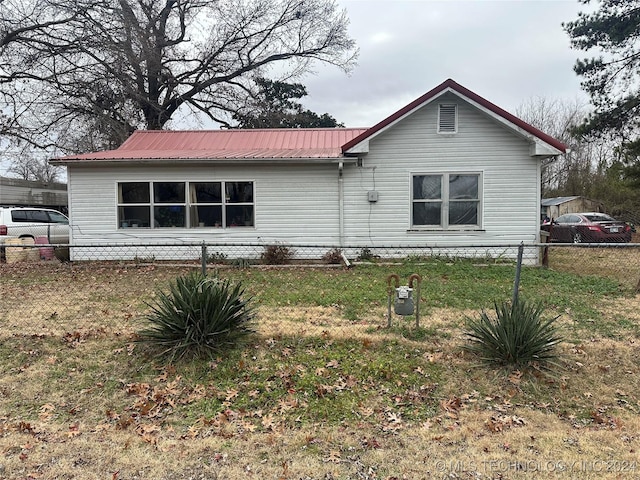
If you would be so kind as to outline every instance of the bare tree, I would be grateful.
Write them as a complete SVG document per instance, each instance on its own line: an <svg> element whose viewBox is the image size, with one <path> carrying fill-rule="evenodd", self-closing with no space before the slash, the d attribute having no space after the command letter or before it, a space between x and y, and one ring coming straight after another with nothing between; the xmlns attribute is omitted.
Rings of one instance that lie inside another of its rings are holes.
<svg viewBox="0 0 640 480"><path fill-rule="evenodd" d="M590 143L574 136L573 132L576 126L580 124L587 114L587 108L577 100L571 102L541 97L536 97L528 100L516 109L516 115L528 123L561 141L570 148L568 152L555 159L550 159L543 162L542 169L542 193L544 197L550 194L579 195L585 195L589 187L592 176L602 161L601 157L603 153L602 143Z"/></svg>
<svg viewBox="0 0 640 480"><path fill-rule="evenodd" d="M628 178L628 173L624 163L625 152L618 147L625 141L622 137L626 132L603 132L598 135L581 135L576 127L581 125L588 112L584 106L576 101L570 102L540 98L532 98L518 108L517 115L524 120L560 140L570 148L569 152L554 161L543 164L542 177L542 196L553 196L578 195L603 202L606 211L619 218L636 223L640 222L640 191Z"/></svg>
<svg viewBox="0 0 640 480"><path fill-rule="evenodd" d="M14 176L21 179L49 183L58 181L60 174L60 167L55 167L49 164L48 158L42 155L42 152L37 153L28 148L26 148L14 157L7 171Z"/></svg>
<svg viewBox="0 0 640 480"><path fill-rule="evenodd" d="M0 0L0 77L2 110L9 119L5 124L5 135L42 148L58 148L65 152L77 152L117 146L136 128L161 129L188 112L195 112L214 122L224 123L235 114L242 113L249 93L256 90L255 79L261 77L294 78L309 70L314 62L328 63L347 71L353 67L357 53L354 42L347 34L348 19L332 0Z"/></svg>

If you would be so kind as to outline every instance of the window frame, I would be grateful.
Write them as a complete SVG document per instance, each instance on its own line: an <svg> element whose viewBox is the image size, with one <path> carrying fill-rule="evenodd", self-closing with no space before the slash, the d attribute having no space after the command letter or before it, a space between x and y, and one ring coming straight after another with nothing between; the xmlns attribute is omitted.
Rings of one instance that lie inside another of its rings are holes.
<svg viewBox="0 0 640 480"><path fill-rule="evenodd" d="M409 207L409 231L477 231L483 229L483 180L484 176L482 171L438 171L436 172L414 172L409 175L410 192ZM460 175L477 177L477 199L459 199L450 199L450 177ZM414 199L414 178L422 176L439 176L441 185L440 199ZM459 201L474 201L477 205L476 209L477 223L473 224L450 224L450 205ZM423 203L440 203L440 224L416 224L414 221L414 206L416 202Z"/></svg>
<svg viewBox="0 0 640 480"><path fill-rule="evenodd" d="M214 229L218 230L232 228L255 228L256 221L255 210L256 203L255 194L256 184L255 180L213 180L209 181L200 179L191 181L183 180L175 180L169 181L163 180L145 181L125 180L116 182L116 215L117 229L121 230L135 227L147 230L162 230L178 228L185 229ZM156 207L167 207L169 206L177 206L184 209L184 225L175 227L171 226L155 226L154 215ZM184 202L155 202L154 184L175 183L184 185ZM221 207L221 219L220 224L208 225L192 224L192 208L199 207ZM192 184L220 184L221 197L220 202L198 202L196 197L192 199ZM137 202L127 203L122 200L122 188L123 184L148 184L148 198L146 202ZM225 196L226 184L234 184L232 183L249 184L251 189L251 202L230 202ZM230 206L240 206L251 207L252 212L250 224L230 224L226 221L227 209ZM148 225L130 224L129 220L121 218L121 209L127 207L147 208L150 221Z"/></svg>

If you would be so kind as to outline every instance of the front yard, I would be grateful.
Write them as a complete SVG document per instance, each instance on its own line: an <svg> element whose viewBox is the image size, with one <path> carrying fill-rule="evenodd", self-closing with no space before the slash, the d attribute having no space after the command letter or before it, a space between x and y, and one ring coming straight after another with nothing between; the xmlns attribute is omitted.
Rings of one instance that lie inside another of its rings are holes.
<svg viewBox="0 0 640 480"><path fill-rule="evenodd" d="M528 478L587 478L640 478L636 457L640 445L639 316L640 298L626 284L599 276L524 268L520 295L546 304L548 316L560 315L562 368L549 373L512 371L482 365L464 350L464 319L511 297L514 265L464 261L415 259L406 263L390 265L359 265L350 270L322 268L221 268L218 275L243 283L258 307L257 332L244 347L213 360L166 365L153 360L134 340L155 291L186 270L181 267L101 264L0 265L0 416L0 477L20 479L224 479L251 478L298 479ZM403 283L413 272L422 275L420 327L412 318L393 317L392 328L387 328L387 282L389 273L398 273Z"/></svg>

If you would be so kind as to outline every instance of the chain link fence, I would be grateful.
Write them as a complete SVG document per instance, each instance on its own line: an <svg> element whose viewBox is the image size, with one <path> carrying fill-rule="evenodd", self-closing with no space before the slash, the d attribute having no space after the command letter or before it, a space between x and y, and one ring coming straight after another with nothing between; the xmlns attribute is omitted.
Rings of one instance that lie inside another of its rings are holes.
<svg viewBox="0 0 640 480"><path fill-rule="evenodd" d="M340 248L329 246L275 245L164 244L160 245L29 245L5 248L4 259L0 266L0 336L6 338L17 335L54 336L73 342L96 336L120 336L124 339L133 338L143 325L144 317L159 290L166 290L172 279L191 271L201 271L244 283L248 294L258 298L258 322L260 333L271 335L295 333L345 335L359 334L386 326L388 318L387 302L390 290L385 281L386 274L411 269L427 277L433 261L444 262L453 269L460 258L479 269L493 266L510 268L515 266L519 245L484 247L396 247L374 248L363 246ZM640 244L536 244L523 246L524 268L547 268L552 271L609 278L632 295L640 289ZM350 286L371 281L362 277L373 273L367 266L378 266L371 291L363 291L361 301L367 304L358 315L350 315L339 298L327 300L324 282L344 282L345 296ZM498 282L498 291L506 293L512 288L513 275L508 274L477 281ZM298 289L300 301L290 300L286 293ZM429 287L425 286L421 297L429 297ZM448 281L441 273L435 281Z"/></svg>

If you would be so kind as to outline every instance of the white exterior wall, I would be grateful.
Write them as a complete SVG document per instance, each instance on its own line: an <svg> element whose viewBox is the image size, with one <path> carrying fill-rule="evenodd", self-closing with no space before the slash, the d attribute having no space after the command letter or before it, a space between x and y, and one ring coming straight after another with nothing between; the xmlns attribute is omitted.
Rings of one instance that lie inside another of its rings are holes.
<svg viewBox="0 0 640 480"><path fill-rule="evenodd" d="M540 186L540 160L530 156L530 145L528 141L454 95L448 94L430 103L371 139L368 153L363 156L363 166L345 163L343 179L344 203L344 233L342 245L348 247L440 247L512 245L539 242ZM266 245L281 242L293 245L340 246L339 175L338 164L209 164L180 164L171 167L148 164L135 166L73 165L68 167L69 194L72 242L77 245L161 243L257 244ZM127 181L254 181L255 227L213 228L119 229L117 223L117 183ZM466 230L427 230L411 229L411 175L431 173L481 173L481 228ZM458 103L458 129L456 134L444 135L436 133L439 103ZM368 202L367 191L378 191L378 202ZM141 254L132 246L130 257Z"/></svg>
<svg viewBox="0 0 640 480"><path fill-rule="evenodd" d="M285 242L290 244L333 245L338 244L339 226L338 163L334 165L223 165L217 166L191 165L169 166L146 165L133 167L111 166L72 166L68 168L69 193L72 243L80 245L155 243L192 243L201 242L227 244L259 243L267 245L276 242ZM117 183L133 181L198 181L254 181L255 227L207 228L118 228L117 213ZM77 258L81 258L81 248L77 248Z"/></svg>
<svg viewBox="0 0 640 480"><path fill-rule="evenodd" d="M363 167L349 166L345 168L345 243L373 246L460 246L499 245L537 242L539 233L539 208L540 162L529 154L529 143L457 97L450 94L434 101L371 140L368 154L363 156ZM481 173L481 228L469 230L411 230L411 174L450 173ZM437 133L438 103L458 103L458 131L454 134L445 135ZM368 190L378 191L378 202L370 203L367 199Z"/></svg>

